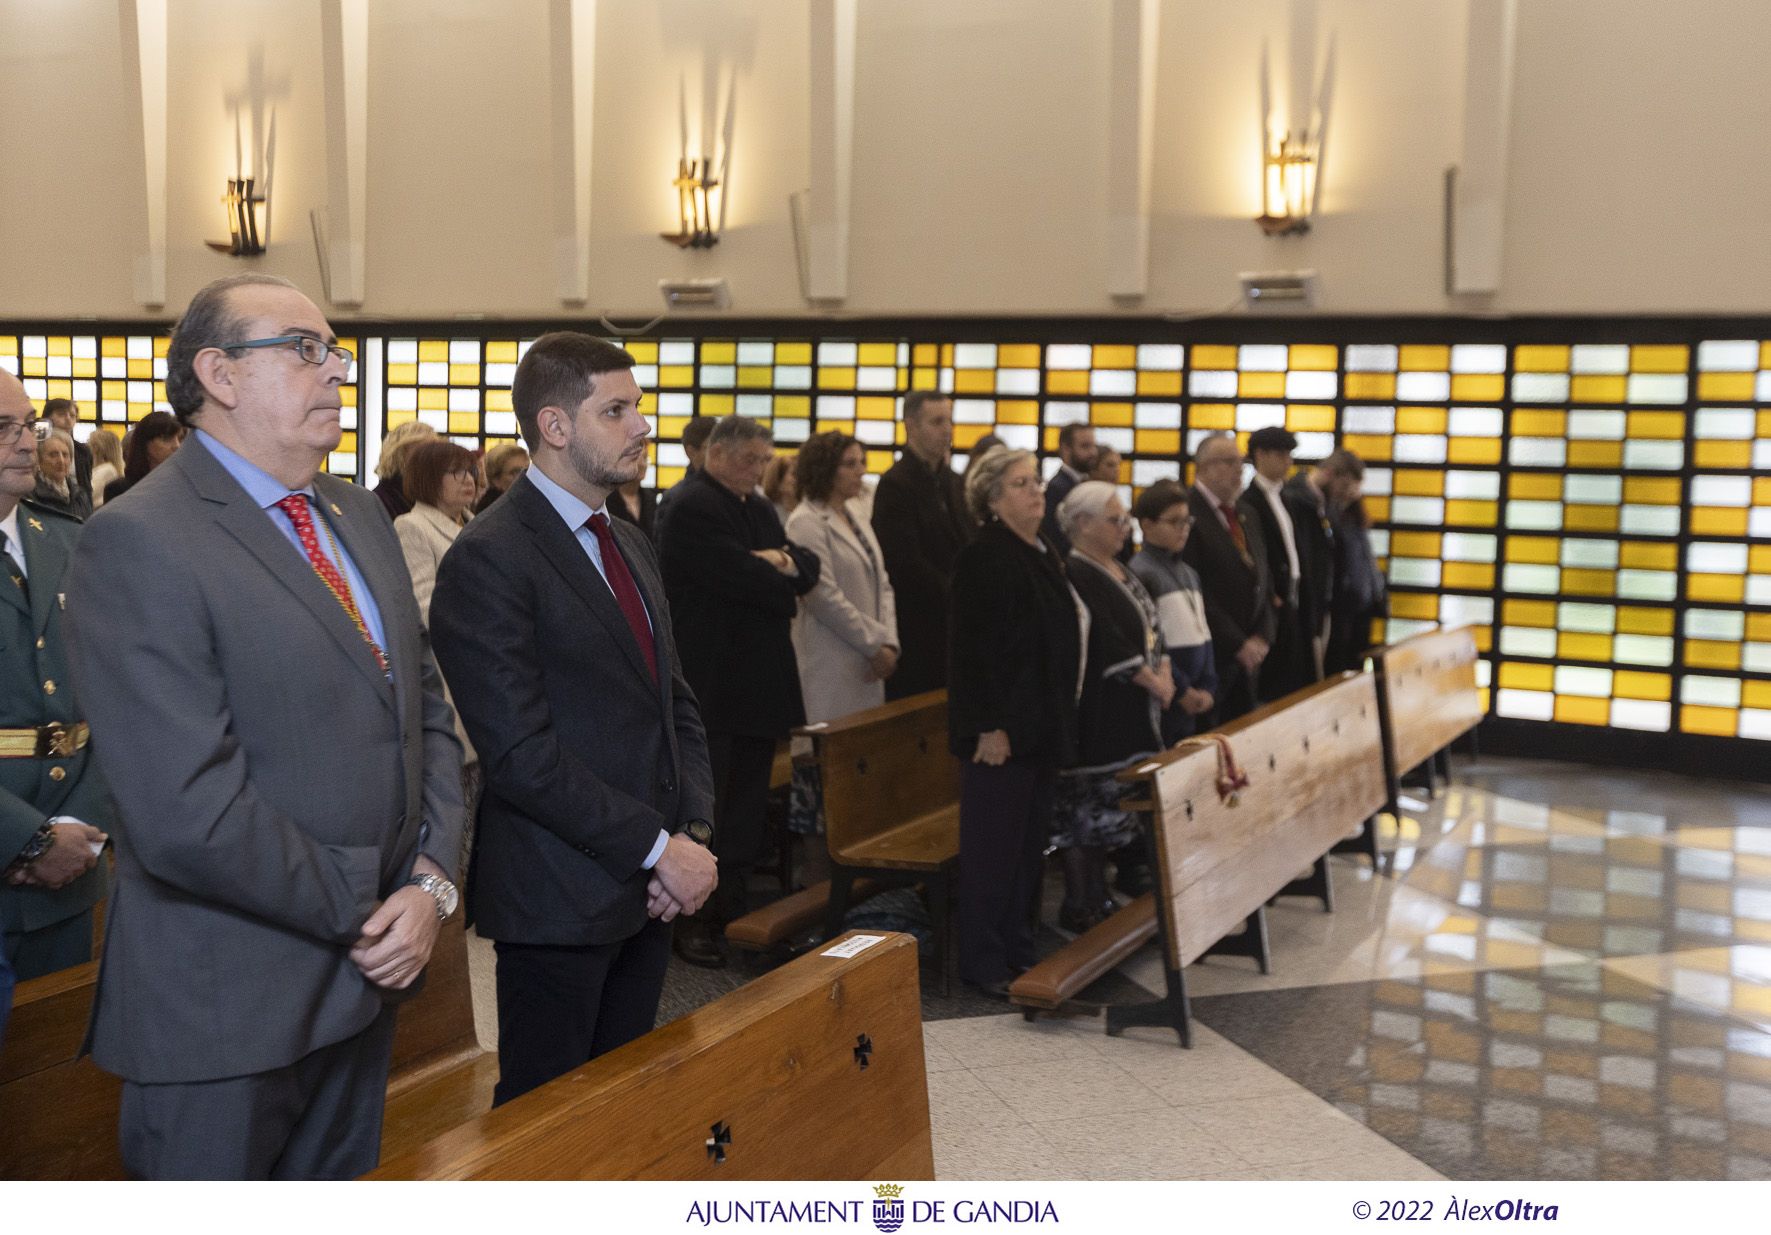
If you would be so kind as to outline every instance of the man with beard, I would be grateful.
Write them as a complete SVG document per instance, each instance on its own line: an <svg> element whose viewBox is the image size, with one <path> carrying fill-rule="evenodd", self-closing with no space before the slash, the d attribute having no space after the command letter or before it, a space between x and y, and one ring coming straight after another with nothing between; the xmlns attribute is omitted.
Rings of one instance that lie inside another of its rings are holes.
<svg viewBox="0 0 1771 1235"><path fill-rule="evenodd" d="M699 910L718 880L712 845L713 790L701 713L681 671L664 590L649 540L634 524L608 517L610 495L646 471L648 430L630 353L585 334L556 331L537 339L516 369L511 400L533 464L501 500L463 530L440 565L431 610L432 638L486 775L467 890L469 921L495 942L500 1069L494 1104L503 1103L651 1030L668 964L671 919Z"/></svg>

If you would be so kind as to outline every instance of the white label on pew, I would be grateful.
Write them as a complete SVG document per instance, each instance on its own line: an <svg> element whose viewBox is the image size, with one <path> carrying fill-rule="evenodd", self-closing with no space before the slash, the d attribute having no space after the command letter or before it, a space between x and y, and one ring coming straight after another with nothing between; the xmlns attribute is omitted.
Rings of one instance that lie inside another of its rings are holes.
<svg viewBox="0 0 1771 1235"><path fill-rule="evenodd" d="M851 958L882 941L887 937L880 935L860 934L822 952L821 956L843 958Z"/></svg>

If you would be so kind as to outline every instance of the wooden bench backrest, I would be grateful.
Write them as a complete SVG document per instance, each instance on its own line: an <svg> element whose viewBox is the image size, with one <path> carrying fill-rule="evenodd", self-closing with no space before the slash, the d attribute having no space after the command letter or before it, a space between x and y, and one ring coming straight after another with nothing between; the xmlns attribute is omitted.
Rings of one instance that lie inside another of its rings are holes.
<svg viewBox="0 0 1771 1235"><path fill-rule="evenodd" d="M1476 675L1477 649L1473 632L1467 627L1427 631L1374 652L1387 731L1386 740L1396 777L1411 770L1479 724L1483 718L1481 698Z"/></svg>
<svg viewBox="0 0 1771 1235"><path fill-rule="evenodd" d="M838 860L847 848L890 828L957 803L959 796L959 763L948 752L946 692L934 690L798 731L812 738L821 769L828 849Z"/></svg>
<svg viewBox="0 0 1771 1235"><path fill-rule="evenodd" d="M90 1017L98 967L96 961L19 985L0 1060L0 1163L0 1179L99 1179L123 1177L124 1170L116 1141L121 1082L78 1055ZM477 1053L462 916L458 914L441 931L423 991L400 1010L389 1087L391 1093Z"/></svg>
<svg viewBox="0 0 1771 1235"><path fill-rule="evenodd" d="M1169 965L1178 970L1191 963L1384 804L1387 796L1374 676L1346 673L1299 691L1217 730L1228 739L1248 783L1232 807L1217 793L1218 755L1213 743L1186 744L1122 774L1147 786L1156 825L1159 891L1170 927L1165 944Z"/></svg>
<svg viewBox="0 0 1771 1235"><path fill-rule="evenodd" d="M383 1165L374 1178L612 1179L929 1179L933 1173L915 940L894 933L849 959L809 953L700 1009ZM723 1164L707 1148L717 1128L726 1134ZM866 1038L865 1068L856 1050Z"/></svg>

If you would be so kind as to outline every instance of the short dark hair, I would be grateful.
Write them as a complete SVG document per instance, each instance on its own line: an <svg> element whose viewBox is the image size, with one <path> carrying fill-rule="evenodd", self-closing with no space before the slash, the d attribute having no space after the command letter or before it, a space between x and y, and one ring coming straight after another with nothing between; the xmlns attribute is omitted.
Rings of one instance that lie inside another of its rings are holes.
<svg viewBox="0 0 1771 1235"><path fill-rule="evenodd" d="M248 286L276 286L299 290L288 280L268 274L246 273L215 280L200 290L171 329L167 357L166 393L168 402L181 425L191 427L203 404L205 391L194 371L194 358L200 351L239 342L240 318L231 305L231 293L238 288Z"/></svg>
<svg viewBox="0 0 1771 1235"><path fill-rule="evenodd" d="M696 414L689 419L682 431L680 437L681 444L686 448L699 449L704 447L717 422L717 417Z"/></svg>
<svg viewBox="0 0 1771 1235"><path fill-rule="evenodd" d="M1059 449L1067 448L1073 445L1076 434L1084 430L1093 430L1094 426L1088 423L1069 423L1060 427L1058 437L1058 445Z"/></svg>
<svg viewBox="0 0 1771 1235"><path fill-rule="evenodd" d="M147 448L154 441L169 438L181 438L185 430L179 419L164 411L152 411L133 426L129 432L125 455L124 478L133 483L139 481L147 475L152 467Z"/></svg>
<svg viewBox="0 0 1771 1235"><path fill-rule="evenodd" d="M1346 476L1352 479L1363 479L1365 464L1354 452L1344 449L1337 449L1316 466L1321 470Z"/></svg>
<svg viewBox="0 0 1771 1235"><path fill-rule="evenodd" d="M71 410L77 413L77 406L74 400L67 398L58 398L49 399L43 406L41 415L45 419L49 419L62 410Z"/></svg>
<svg viewBox="0 0 1771 1235"><path fill-rule="evenodd" d="M1298 438L1288 430L1280 426L1268 426L1253 431L1248 438L1247 448L1250 455L1258 451L1294 452L1298 446Z"/></svg>
<svg viewBox="0 0 1771 1235"><path fill-rule="evenodd" d="M860 447L860 442L852 435L838 431L828 431L813 435L801 446L796 462L796 477L799 493L803 500L826 501L832 493L836 476L843 459L851 447Z"/></svg>
<svg viewBox="0 0 1771 1235"><path fill-rule="evenodd" d="M911 391L903 397L902 418L906 422L919 418L924 407L931 402L952 402L952 394L944 392L931 390Z"/></svg>
<svg viewBox="0 0 1771 1235"><path fill-rule="evenodd" d="M743 415L732 414L716 418L716 424L707 439L707 447L734 445L742 442L762 440L772 442L773 434L768 424L759 419Z"/></svg>
<svg viewBox="0 0 1771 1235"><path fill-rule="evenodd" d="M636 362L632 354L612 343L580 332L558 331L544 334L530 345L518 366L511 386L511 396L520 434L531 452L539 446L538 413L550 405L572 413L591 395L595 376L605 373L632 369Z"/></svg>
<svg viewBox="0 0 1771 1235"><path fill-rule="evenodd" d="M439 504L444 479L453 472L476 469L476 461L472 451L445 439L437 438L415 444L407 452L403 461L399 480L407 500L414 504L422 503L434 506Z"/></svg>
<svg viewBox="0 0 1771 1235"><path fill-rule="evenodd" d="M1176 505L1188 505L1189 499L1186 491L1177 481L1170 479L1161 479L1145 489L1135 500L1131 513L1136 519L1154 522L1160 519Z"/></svg>

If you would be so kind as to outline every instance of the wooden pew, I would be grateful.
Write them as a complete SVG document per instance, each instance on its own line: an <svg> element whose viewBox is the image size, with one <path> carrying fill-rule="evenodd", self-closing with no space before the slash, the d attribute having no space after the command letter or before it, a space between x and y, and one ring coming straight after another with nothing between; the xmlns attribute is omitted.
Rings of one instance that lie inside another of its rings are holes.
<svg viewBox="0 0 1771 1235"><path fill-rule="evenodd" d="M828 947L798 958L693 1013L401 1155L386 1155L374 1179L931 1179L934 1174L921 1025L917 949L910 935L846 935L841 941L878 940L850 958L831 956Z"/></svg>
<svg viewBox="0 0 1771 1235"><path fill-rule="evenodd" d="M931 691L838 719L804 726L796 734L810 739L824 782L825 844L831 855L831 880L827 889L810 888L730 923L726 937L740 946L769 948L824 920L824 939L838 936L849 908L881 889L922 883L928 892L943 991L947 992L948 908L960 854L960 763L947 752L947 692Z"/></svg>
<svg viewBox="0 0 1771 1235"><path fill-rule="evenodd" d="M116 1135L121 1082L78 1054L90 1016L97 971L96 961L20 985L0 1061L0 1162L0 1179L113 1179L125 1176ZM496 1054L482 1051L475 1035L464 928L459 914L441 931L423 990L401 1009L396 1027L383 1136L383 1155L403 1152L489 1107L497 1073Z"/></svg>
<svg viewBox="0 0 1771 1235"><path fill-rule="evenodd" d="M1207 952L1249 956L1271 971L1264 909L1268 901L1281 894L1311 894L1333 907L1326 856L1334 845L1383 806L1387 795L1375 677L1349 672L1302 690L1214 731L1226 738L1249 784L1230 797L1220 797L1218 748L1210 739L1193 739L1120 775L1136 792L1131 804L1143 814L1157 880L1153 918L1163 946L1166 995L1147 1004L1107 1008L1107 1032L1117 1034L1129 1025L1160 1024L1175 1028L1183 1045L1190 1045L1189 1015L1183 970ZM1134 901L1097 928L1079 937L1012 984L1009 997L1029 1015L1057 1006L1105 970L1103 955L1125 956L1150 935L1149 911ZM1301 881L1294 876L1306 867L1313 873Z"/></svg>
<svg viewBox="0 0 1771 1235"><path fill-rule="evenodd" d="M1385 774L1389 789L1387 811L1400 820L1400 785L1404 777L1417 768L1426 767L1429 797L1433 791L1433 765L1457 738L1475 730L1484 716L1476 675L1478 652L1473 632L1467 627L1433 629L1374 651L1380 715L1384 736ZM1341 850L1367 854L1376 868L1381 858L1375 819L1355 839L1346 843Z"/></svg>
<svg viewBox="0 0 1771 1235"><path fill-rule="evenodd" d="M800 941L807 931L825 922L832 884L825 880L794 892L728 923L724 933L729 944L742 951L767 954L793 950L804 945ZM850 906L864 902L883 888L876 880L860 879L851 886Z"/></svg>

